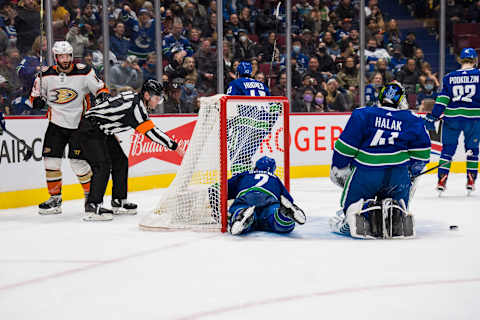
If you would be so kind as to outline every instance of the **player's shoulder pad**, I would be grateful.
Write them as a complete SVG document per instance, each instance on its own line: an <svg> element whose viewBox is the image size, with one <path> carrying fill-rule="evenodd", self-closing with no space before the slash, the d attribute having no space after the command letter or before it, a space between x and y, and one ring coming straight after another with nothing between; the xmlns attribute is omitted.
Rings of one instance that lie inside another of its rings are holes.
<svg viewBox="0 0 480 320"><path fill-rule="evenodd" d="M351 118L362 118L366 116L366 114L371 113L375 113L374 107L359 107L361 108L357 108L352 111Z"/></svg>
<svg viewBox="0 0 480 320"><path fill-rule="evenodd" d="M52 75L58 75L58 73L54 67L56 66L43 66L41 69L43 76Z"/></svg>
<svg viewBox="0 0 480 320"><path fill-rule="evenodd" d="M84 75L88 74L91 70L92 68L89 66L81 63L77 63L71 72L70 75Z"/></svg>

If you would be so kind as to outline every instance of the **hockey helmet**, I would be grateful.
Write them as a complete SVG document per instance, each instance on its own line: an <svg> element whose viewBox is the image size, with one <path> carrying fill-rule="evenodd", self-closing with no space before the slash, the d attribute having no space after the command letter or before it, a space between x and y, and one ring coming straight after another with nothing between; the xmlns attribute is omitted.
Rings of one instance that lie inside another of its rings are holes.
<svg viewBox="0 0 480 320"><path fill-rule="evenodd" d="M470 48L466 48L462 49L460 56L461 59L474 59L478 58L478 55L475 49L468 47Z"/></svg>
<svg viewBox="0 0 480 320"><path fill-rule="evenodd" d="M145 81L142 87L141 91L141 95L142 97L144 93L147 92L151 95L161 96L163 92L163 86L159 81L152 79L148 79L150 80Z"/></svg>
<svg viewBox="0 0 480 320"><path fill-rule="evenodd" d="M381 105L384 106L396 108L401 109L407 109L408 107L405 96L405 91L399 83L395 82L390 82L383 87L380 92L378 98Z"/></svg>
<svg viewBox="0 0 480 320"><path fill-rule="evenodd" d="M69 54L73 56L73 48L69 42L67 41L58 41L56 42L55 42L53 48L52 46L52 51L54 55L65 54Z"/></svg>
<svg viewBox="0 0 480 320"><path fill-rule="evenodd" d="M246 76L251 76L252 74L252 65L251 63L246 61L241 61L243 62L240 62L236 69L237 73L241 76L248 75Z"/></svg>
<svg viewBox="0 0 480 320"><path fill-rule="evenodd" d="M261 171L268 171L266 172L274 173L276 168L276 164L274 159L266 156L263 156L257 160L255 165L255 169Z"/></svg>

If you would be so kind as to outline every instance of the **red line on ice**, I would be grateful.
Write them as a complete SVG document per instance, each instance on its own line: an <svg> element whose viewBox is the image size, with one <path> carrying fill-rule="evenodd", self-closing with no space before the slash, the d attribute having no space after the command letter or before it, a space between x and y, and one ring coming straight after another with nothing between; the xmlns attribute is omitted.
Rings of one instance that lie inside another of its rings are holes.
<svg viewBox="0 0 480 320"><path fill-rule="evenodd" d="M229 312L262 306L280 303L289 302L323 296L328 296L353 293L365 291L371 291L385 289L428 286L465 283L474 282L480 282L480 278L472 278L468 279L442 280L437 280L407 283L389 284L367 286L348 288L332 289L332 290L309 293L299 295L287 296L247 302L237 305L233 305L207 311L197 313L176 318L176 320L188 320L204 318L204 317L217 315Z"/></svg>
<svg viewBox="0 0 480 320"><path fill-rule="evenodd" d="M212 238L218 236L216 233L215 235L211 235L201 238L197 238L177 243L175 243L158 248L148 250L117 258L113 259L105 260L101 260L92 264L71 269L35 278L6 285L0 286L0 291L4 291L12 289L49 280L89 270L106 265L125 261L133 258L145 256L169 249L185 246L193 242L206 239ZM80 260L79 263L83 263Z"/></svg>

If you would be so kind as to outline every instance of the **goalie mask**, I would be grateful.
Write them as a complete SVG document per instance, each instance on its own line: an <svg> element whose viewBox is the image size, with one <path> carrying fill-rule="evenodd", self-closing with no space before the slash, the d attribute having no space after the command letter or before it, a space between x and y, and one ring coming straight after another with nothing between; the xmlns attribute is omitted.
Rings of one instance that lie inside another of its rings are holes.
<svg viewBox="0 0 480 320"><path fill-rule="evenodd" d="M400 109L408 109L408 104L406 100L404 88L399 84L395 82L392 82L385 85L381 90L378 97L379 101L382 106L390 107Z"/></svg>
<svg viewBox="0 0 480 320"><path fill-rule="evenodd" d="M274 159L266 156L264 156L257 160L257 161L255 165L255 170L264 171L265 171L269 172L273 174L274 173L276 168L276 164Z"/></svg>
<svg viewBox="0 0 480 320"><path fill-rule="evenodd" d="M65 41L57 41L52 48L52 50L56 64L61 70L66 71L70 69L68 68L71 68L73 61L73 48L69 42Z"/></svg>

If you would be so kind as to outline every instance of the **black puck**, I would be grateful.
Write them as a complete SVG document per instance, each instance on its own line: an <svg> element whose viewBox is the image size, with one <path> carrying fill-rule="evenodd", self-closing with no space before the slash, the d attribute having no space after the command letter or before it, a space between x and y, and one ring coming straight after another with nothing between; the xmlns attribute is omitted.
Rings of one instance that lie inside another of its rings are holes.
<svg viewBox="0 0 480 320"><path fill-rule="evenodd" d="M457 230L458 228L458 226L456 225L450 225L449 228L451 230Z"/></svg>

